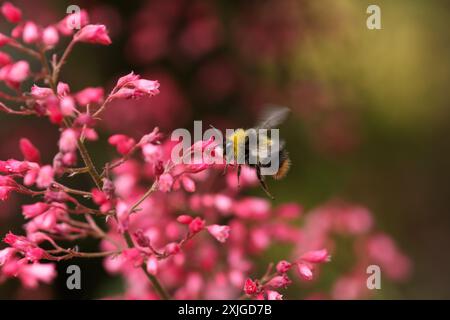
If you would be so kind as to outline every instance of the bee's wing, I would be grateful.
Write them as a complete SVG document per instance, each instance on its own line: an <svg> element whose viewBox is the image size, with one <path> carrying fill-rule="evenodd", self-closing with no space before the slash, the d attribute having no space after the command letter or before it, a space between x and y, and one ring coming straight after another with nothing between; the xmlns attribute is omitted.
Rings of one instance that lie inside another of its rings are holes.
<svg viewBox="0 0 450 320"><path fill-rule="evenodd" d="M284 107L273 105L266 105L263 110L260 117L260 121L256 127L258 129L271 129L276 127L282 123L287 117L291 109Z"/></svg>

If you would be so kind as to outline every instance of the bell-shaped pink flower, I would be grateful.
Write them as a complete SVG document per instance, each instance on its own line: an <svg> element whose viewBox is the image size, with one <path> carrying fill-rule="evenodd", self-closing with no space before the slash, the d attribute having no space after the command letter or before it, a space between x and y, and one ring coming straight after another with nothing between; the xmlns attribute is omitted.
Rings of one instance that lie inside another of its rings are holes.
<svg viewBox="0 0 450 320"><path fill-rule="evenodd" d="M300 262L296 264L298 265L297 266L299 274L302 279L307 280L309 281L313 279L313 274L311 266L305 263Z"/></svg>
<svg viewBox="0 0 450 320"><path fill-rule="evenodd" d="M43 87L40 87L36 85L33 85L31 89L31 93L30 93L33 98L41 100L46 98L52 95L53 93L52 89Z"/></svg>
<svg viewBox="0 0 450 320"><path fill-rule="evenodd" d="M9 22L13 23L17 23L21 21L22 15L22 14L21 10L9 2L4 2L1 8L1 11L3 15Z"/></svg>
<svg viewBox="0 0 450 320"><path fill-rule="evenodd" d="M213 224L215 225L211 225L207 226L207 228L208 232L220 242L223 243L228 239L230 232L230 227L225 225L221 225Z"/></svg>
<svg viewBox="0 0 450 320"><path fill-rule="evenodd" d="M38 202L33 204L27 205L23 205L22 208L22 212L25 218L33 218L45 212L49 207L48 203Z"/></svg>
<svg viewBox="0 0 450 320"><path fill-rule="evenodd" d="M107 31L106 26L102 25L94 25L90 24L92 25L87 25L81 29L78 33L74 35L74 41L105 45L108 45L112 43Z"/></svg>
<svg viewBox="0 0 450 320"><path fill-rule="evenodd" d="M29 21L25 23L23 30L22 37L24 42L28 44L34 43L38 41L40 39L41 35L40 31L38 27L34 22Z"/></svg>
<svg viewBox="0 0 450 320"><path fill-rule="evenodd" d="M56 27L52 26L48 26L50 27L45 28L42 33L42 41L44 44L46 46L50 48L54 47L59 41L59 35L57 30Z"/></svg>
<svg viewBox="0 0 450 320"><path fill-rule="evenodd" d="M326 249L322 249L320 250L310 251L302 255L300 259L311 263L321 263L330 261L330 255L329 255L327 250Z"/></svg>
<svg viewBox="0 0 450 320"><path fill-rule="evenodd" d="M40 162L40 153L38 149L32 144L30 140L25 138L21 138L19 142L20 149L26 161L35 162Z"/></svg>

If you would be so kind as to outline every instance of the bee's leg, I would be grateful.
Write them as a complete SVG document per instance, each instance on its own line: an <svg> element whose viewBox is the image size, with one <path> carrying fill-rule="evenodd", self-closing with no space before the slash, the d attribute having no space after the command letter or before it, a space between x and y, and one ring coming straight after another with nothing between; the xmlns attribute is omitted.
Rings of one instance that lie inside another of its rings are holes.
<svg viewBox="0 0 450 320"><path fill-rule="evenodd" d="M241 165L238 165L237 171L237 175L238 189L240 186L240 181L241 169Z"/></svg>
<svg viewBox="0 0 450 320"><path fill-rule="evenodd" d="M256 166L256 169L257 177L259 181L262 188L269 197L273 200L275 199L273 195L271 194L265 181L265 180L264 176L261 175L261 171L259 166Z"/></svg>
<svg viewBox="0 0 450 320"><path fill-rule="evenodd" d="M227 173L228 163L227 161L225 164L225 165L222 175L225 175Z"/></svg>

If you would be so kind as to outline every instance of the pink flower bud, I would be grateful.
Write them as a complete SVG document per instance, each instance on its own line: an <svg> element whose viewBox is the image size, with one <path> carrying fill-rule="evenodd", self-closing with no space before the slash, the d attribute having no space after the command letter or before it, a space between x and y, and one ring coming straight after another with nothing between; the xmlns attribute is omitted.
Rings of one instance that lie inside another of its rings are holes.
<svg viewBox="0 0 450 320"><path fill-rule="evenodd" d="M62 20L57 24L58 31L63 35L66 36L71 35L77 28L81 28L88 24L89 22L89 18L87 13L86 10L82 10L79 12L68 15Z"/></svg>
<svg viewBox="0 0 450 320"><path fill-rule="evenodd" d="M40 153L38 149L31 143L31 141L25 138L21 138L19 143L20 145L20 149L26 161L35 162L40 162Z"/></svg>
<svg viewBox="0 0 450 320"><path fill-rule="evenodd" d="M50 48L56 45L59 41L59 36L58 32L56 28L52 26L49 26L43 30L42 38L43 44Z"/></svg>
<svg viewBox="0 0 450 320"><path fill-rule="evenodd" d="M37 25L33 22L30 21L25 23L22 35L23 41L28 44L34 43L38 41L40 38L40 32Z"/></svg>
<svg viewBox="0 0 450 320"><path fill-rule="evenodd" d="M190 222L189 227L190 232L194 234L199 232L203 229L205 225L205 221L202 219L198 217L196 217Z"/></svg>
<svg viewBox="0 0 450 320"><path fill-rule="evenodd" d="M70 92L70 88L68 84L63 82L58 82L57 87L57 94L60 96L65 96L69 94Z"/></svg>
<svg viewBox="0 0 450 320"><path fill-rule="evenodd" d="M223 243L228 239L230 231L230 227L225 225L219 225L215 224L213 225L207 226L207 228L208 232L220 242Z"/></svg>
<svg viewBox="0 0 450 320"><path fill-rule="evenodd" d="M276 265L276 269L278 273L285 273L290 269L292 265L287 261L283 260L277 263L279 264Z"/></svg>
<svg viewBox="0 0 450 320"><path fill-rule="evenodd" d="M107 28L103 25L94 25L90 24L92 25L87 25L81 29L78 33L74 35L74 40L78 42L83 42L96 44L107 45L111 44L111 40L108 35Z"/></svg>
<svg viewBox="0 0 450 320"><path fill-rule="evenodd" d="M125 135L120 134L116 134L111 136L108 140L109 144L115 146L117 150L120 154L125 155L129 153L133 148L135 145L135 140Z"/></svg>
<svg viewBox="0 0 450 320"><path fill-rule="evenodd" d="M39 99L41 100L46 98L52 95L53 93L52 89L48 88L40 87L36 85L33 85L31 89L31 96L35 98L35 99Z"/></svg>
<svg viewBox="0 0 450 320"><path fill-rule="evenodd" d="M285 287L292 283L291 281L286 274L282 274L274 277L268 282L267 283L266 285L270 287L277 288Z"/></svg>
<svg viewBox="0 0 450 320"><path fill-rule="evenodd" d="M96 104L100 104L103 102L104 96L104 89L100 87L88 87L79 92L75 95L75 99L76 99L79 105L84 106L92 103Z"/></svg>
<svg viewBox="0 0 450 320"><path fill-rule="evenodd" d="M143 229L138 229L133 235L138 246L143 247L148 247L150 244L150 239L146 236L142 230Z"/></svg>
<svg viewBox="0 0 450 320"><path fill-rule="evenodd" d="M179 223L187 225L191 223L193 219L191 216L187 215L181 215L177 217L177 220Z"/></svg>
<svg viewBox="0 0 450 320"><path fill-rule="evenodd" d="M13 256L16 251L14 248L8 247L0 251L0 266L2 266Z"/></svg>
<svg viewBox="0 0 450 320"><path fill-rule="evenodd" d="M21 10L9 2L4 2L1 8L1 11L3 15L8 21L12 23L19 23L22 17L22 13Z"/></svg>
<svg viewBox="0 0 450 320"><path fill-rule="evenodd" d="M76 131L73 129L65 129L61 134L58 144L60 151L64 153L67 152L72 152L76 150L77 148L78 135Z"/></svg>
<svg viewBox="0 0 450 320"><path fill-rule="evenodd" d="M282 300L282 295L276 291L271 290L267 290L266 292L267 296L267 300Z"/></svg>
<svg viewBox="0 0 450 320"><path fill-rule="evenodd" d="M244 286L244 292L248 295L252 295L258 292L258 286L257 282L254 281L249 278L247 279L246 280Z"/></svg>
<svg viewBox="0 0 450 320"><path fill-rule="evenodd" d="M21 60L9 66L10 67L5 80L18 84L25 80L29 75L30 73L30 68L28 62Z"/></svg>
<svg viewBox="0 0 450 320"><path fill-rule="evenodd" d="M29 205L23 205L22 208L22 214L23 214L25 218L33 218L43 213L49 208L48 204L41 202L37 202L37 203Z"/></svg>
<svg viewBox="0 0 450 320"><path fill-rule="evenodd" d="M3 52L0 52L0 67L2 67L11 63L12 61L11 57L7 54Z"/></svg>
<svg viewBox="0 0 450 320"><path fill-rule="evenodd" d="M146 268L147 272L152 275L157 275L158 269L158 261L156 257L152 255L147 259Z"/></svg>
<svg viewBox="0 0 450 320"><path fill-rule="evenodd" d="M166 245L165 250L169 255L173 255L179 253L180 251L180 247L178 243L173 242Z"/></svg>
<svg viewBox="0 0 450 320"><path fill-rule="evenodd" d="M37 247L26 251L25 257L31 262L36 262L40 260L44 256L45 252L44 250L38 247Z"/></svg>
<svg viewBox="0 0 450 320"><path fill-rule="evenodd" d="M3 34L1 32L0 35L0 47L1 47L11 42L11 39Z"/></svg>
<svg viewBox="0 0 450 320"><path fill-rule="evenodd" d="M302 255L300 259L311 263L317 263L328 262L330 259L330 257L327 250L325 249L320 250L310 251Z"/></svg>
<svg viewBox="0 0 450 320"><path fill-rule="evenodd" d="M159 190L163 192L169 192L171 189L174 181L172 176L168 173L167 173L160 175L158 182Z"/></svg>
<svg viewBox="0 0 450 320"><path fill-rule="evenodd" d="M307 264L300 262L301 263L297 263L297 266L300 277L305 280L309 281L313 279L313 275L311 267Z"/></svg>
<svg viewBox="0 0 450 320"><path fill-rule="evenodd" d="M149 80L143 79L139 79L137 80L131 82L131 83L134 88L137 92L138 93L145 95L151 96L155 95L159 93L158 89L160 85L158 81Z"/></svg>
<svg viewBox="0 0 450 320"><path fill-rule="evenodd" d="M129 208L127 204L121 201L120 200L117 204L116 209L116 213L119 224L119 232L123 232L128 229L130 212Z"/></svg>
<svg viewBox="0 0 450 320"><path fill-rule="evenodd" d="M123 76L117 81L116 88L119 88L123 86L132 81L136 81L136 80L140 79L140 76L135 74L132 72L128 74L124 76Z"/></svg>
<svg viewBox="0 0 450 320"><path fill-rule="evenodd" d="M195 183L192 179L186 176L182 176L184 177L181 177L181 181L184 188L187 192L191 192L191 193L195 192L196 188Z"/></svg>
<svg viewBox="0 0 450 320"><path fill-rule="evenodd" d="M65 116L70 116L74 114L75 106L76 108L74 99L70 96L63 96L60 101L60 105L61 113Z"/></svg>
<svg viewBox="0 0 450 320"><path fill-rule="evenodd" d="M42 167L39 171L39 173L36 180L36 185L40 188L48 188L53 181L53 178L54 174L53 169L50 165L47 165Z"/></svg>

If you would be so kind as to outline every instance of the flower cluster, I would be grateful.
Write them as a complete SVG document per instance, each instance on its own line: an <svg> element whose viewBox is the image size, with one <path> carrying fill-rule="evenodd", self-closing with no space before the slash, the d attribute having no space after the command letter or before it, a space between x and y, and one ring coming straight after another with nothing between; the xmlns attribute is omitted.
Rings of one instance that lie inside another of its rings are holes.
<svg viewBox="0 0 450 320"><path fill-rule="evenodd" d="M109 92L100 87L88 87L73 93L70 85L60 80L61 69L78 43L109 45L111 40L104 25L90 24L88 14L82 11L78 17L70 15L54 25L41 26L30 20L23 21L21 10L6 1L1 8L2 15L14 25L9 35L0 34L0 46L8 46L25 54L40 63L40 69L32 70L32 64L24 60L15 61L7 53L0 52L0 79L14 93L0 92L0 110L10 114L39 116L59 128L58 151L50 164L42 163L40 150L27 138L21 139L19 147L24 158L0 161L0 200L7 201L11 193L20 193L32 197L33 202L22 206L25 236L9 233L3 238L7 247L0 251L0 281L16 276L25 287L36 287L40 282L49 283L56 278L55 262L68 259L102 258L107 272L121 275L126 281L125 291L121 298L230 299L238 297L275 300L282 298L281 289L299 282L314 281L323 264L330 261L330 254L337 252L333 240L335 234L356 235L360 257L354 272L339 279L335 285L333 297L341 298L348 292L356 293L351 298L365 296L361 287L347 289L351 286L362 286L366 281L359 281L361 266L373 261L383 266L392 279L401 279L409 272L409 262L388 236L374 233L371 214L363 208L331 204L310 213L304 226L297 227L303 210L297 203L289 203L274 207L268 199L241 195L240 189L258 185L255 171L247 166L242 169L240 188L237 184L236 172L231 170L223 177L223 167L203 162L186 165L172 162L170 156L174 144L163 136L158 127L141 137L133 137L120 133L109 136L108 143L117 154L100 169L86 148L87 143L98 139L97 125L106 109L116 100L129 101L159 95L159 82L143 78L132 72L120 78ZM253 277L259 258L274 245L285 245L293 250L286 259L270 265L262 278ZM82 189L71 187L69 178L77 175L88 175L93 183ZM99 239L99 251L82 251L78 241L87 238ZM217 142L209 140L196 142L189 150L215 148ZM54 50L60 42L68 43L61 56ZM81 21L81 30L70 29L75 18ZM186 40L194 37L199 27L192 26L191 35L186 35ZM293 282L287 274L292 270L298 274ZM71 247L63 246L68 242L74 243ZM215 21L203 21L209 25Z"/></svg>

